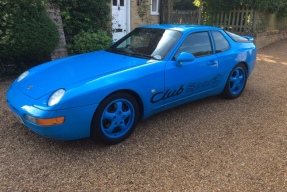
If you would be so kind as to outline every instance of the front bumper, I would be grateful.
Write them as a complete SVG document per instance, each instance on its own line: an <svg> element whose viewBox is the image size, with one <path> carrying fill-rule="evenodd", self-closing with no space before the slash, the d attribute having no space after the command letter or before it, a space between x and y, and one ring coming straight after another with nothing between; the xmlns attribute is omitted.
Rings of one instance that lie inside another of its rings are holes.
<svg viewBox="0 0 287 192"><path fill-rule="evenodd" d="M22 93L15 84L10 86L8 90L6 95L8 104L13 113L20 117L25 126L34 132L42 136L49 138L60 140L71 140L89 137L90 135L90 129L93 116L98 104L96 104L66 109L53 111L46 111L38 108L34 106L35 100ZM65 120L63 124L52 126L41 126L34 123L25 118L25 115L29 115L38 118L52 118L64 116Z"/></svg>

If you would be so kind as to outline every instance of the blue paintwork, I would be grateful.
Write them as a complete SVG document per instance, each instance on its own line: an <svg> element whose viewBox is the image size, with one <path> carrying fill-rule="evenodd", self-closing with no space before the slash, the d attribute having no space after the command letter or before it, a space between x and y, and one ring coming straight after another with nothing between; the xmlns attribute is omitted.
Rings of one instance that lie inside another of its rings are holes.
<svg viewBox="0 0 287 192"><path fill-rule="evenodd" d="M227 81L233 81L240 88L240 81L233 79L227 79L233 68L237 63L245 63L248 72L246 78L251 74L254 68L256 60L256 47L251 41L243 43L235 42L225 33L220 28L205 26L183 25L149 25L141 28L153 28L170 29L179 31L183 34L166 56L160 60L150 59L118 54L104 51L93 52L65 58L49 62L30 69L29 75L20 82L14 81L7 91L7 99L9 106L14 113L21 117L27 127L33 131L43 136L51 138L66 140L83 138L90 136L90 129L93 116L100 102L109 95L117 91L126 91L138 96L143 119L162 111L184 103L210 96L220 94L223 90ZM173 57L180 45L189 34L197 31L208 31L211 41L213 49L213 53L207 56L194 58L187 55L183 55L180 64ZM31 122L24 117L25 113L37 118L49 118L65 116L65 121L62 125L42 127ZM230 44L230 49L219 53L215 53L213 40L209 30L221 31ZM53 106L48 106L47 103L53 92L63 87L67 91L59 103ZM237 89L230 88L235 93ZM112 137L107 131L107 137ZM32 89L26 89L31 85ZM242 77L236 76L237 79Z"/></svg>

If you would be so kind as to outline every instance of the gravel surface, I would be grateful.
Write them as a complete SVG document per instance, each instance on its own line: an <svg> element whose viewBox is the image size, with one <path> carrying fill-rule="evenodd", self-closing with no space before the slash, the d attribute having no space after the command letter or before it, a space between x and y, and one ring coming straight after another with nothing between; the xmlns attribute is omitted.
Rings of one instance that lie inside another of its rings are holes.
<svg viewBox="0 0 287 192"><path fill-rule="evenodd" d="M245 91L241 97L235 100L226 100L219 97L214 97L190 103L161 113L139 123L134 133L124 142L114 146L105 146L97 144L88 139L64 142L43 138L31 132L19 123L8 109L5 99L5 92L12 81L0 82L0 191L169 191L261 191L287 191L287 47L287 39L258 51L258 58L257 65L247 84Z"/></svg>

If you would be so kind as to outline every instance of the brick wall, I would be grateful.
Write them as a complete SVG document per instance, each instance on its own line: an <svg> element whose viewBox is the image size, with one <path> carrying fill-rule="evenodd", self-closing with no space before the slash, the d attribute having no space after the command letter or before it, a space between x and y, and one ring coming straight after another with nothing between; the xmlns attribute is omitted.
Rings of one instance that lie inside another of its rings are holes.
<svg viewBox="0 0 287 192"><path fill-rule="evenodd" d="M262 48L270 44L274 43L283 39L287 38L287 30L272 30L274 31L258 33L255 38L255 43L258 49Z"/></svg>
<svg viewBox="0 0 287 192"><path fill-rule="evenodd" d="M159 23L159 15L150 15L150 10L149 6L146 10L146 14L142 17L140 17L138 13L139 7L140 5L137 4L137 0L131 0L130 5L131 10L130 11L131 19L130 17L131 26L131 30L132 30L137 27L143 25L150 24L154 24ZM148 1L146 3L150 4L150 0L146 0Z"/></svg>

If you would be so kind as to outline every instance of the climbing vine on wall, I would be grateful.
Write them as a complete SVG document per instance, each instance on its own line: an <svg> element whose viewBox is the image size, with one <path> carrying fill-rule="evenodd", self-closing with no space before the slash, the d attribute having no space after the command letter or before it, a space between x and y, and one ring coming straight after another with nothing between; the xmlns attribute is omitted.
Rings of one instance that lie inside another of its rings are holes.
<svg viewBox="0 0 287 192"><path fill-rule="evenodd" d="M142 19L146 16L150 9L150 5L148 1L144 0L143 1L139 1L138 6L138 13L139 17L143 18Z"/></svg>
<svg viewBox="0 0 287 192"><path fill-rule="evenodd" d="M139 0L137 6L138 4L138 14L140 18L148 24L152 23L153 19L151 18L149 14L151 5L149 0Z"/></svg>

